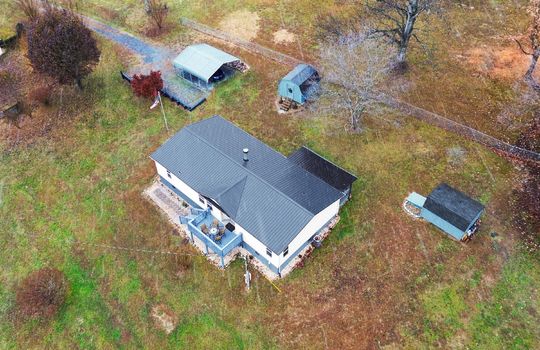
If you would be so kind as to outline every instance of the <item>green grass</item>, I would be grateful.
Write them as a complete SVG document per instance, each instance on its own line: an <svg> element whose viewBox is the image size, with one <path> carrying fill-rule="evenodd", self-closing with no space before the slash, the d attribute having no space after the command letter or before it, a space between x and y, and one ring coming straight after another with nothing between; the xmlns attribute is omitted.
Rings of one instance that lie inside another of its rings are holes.
<svg viewBox="0 0 540 350"><path fill-rule="evenodd" d="M538 326L538 316L540 312L540 295L538 289L540 282L540 273L538 256L530 256L526 254L516 256L510 260L503 270L501 278L493 290L493 294L490 300L477 306L478 311L470 322L472 337L471 348L476 349L530 349L537 348L540 343L540 330Z"/></svg>

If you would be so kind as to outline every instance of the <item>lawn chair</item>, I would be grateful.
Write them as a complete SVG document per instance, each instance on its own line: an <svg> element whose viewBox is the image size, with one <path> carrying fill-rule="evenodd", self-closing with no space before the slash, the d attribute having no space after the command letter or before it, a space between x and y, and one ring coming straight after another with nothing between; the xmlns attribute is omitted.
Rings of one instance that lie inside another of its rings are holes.
<svg viewBox="0 0 540 350"><path fill-rule="evenodd" d="M223 225L219 225L221 226L218 226L218 234L222 236L225 234L225 227Z"/></svg>
<svg viewBox="0 0 540 350"><path fill-rule="evenodd" d="M207 228L206 224L202 223L200 227L202 232L207 235L209 233L208 226Z"/></svg>
<svg viewBox="0 0 540 350"><path fill-rule="evenodd" d="M212 227L216 227L217 229L219 222L217 219L214 219L212 223Z"/></svg>
<svg viewBox="0 0 540 350"><path fill-rule="evenodd" d="M215 240L216 243L221 244L222 236L221 234L217 234L214 240Z"/></svg>

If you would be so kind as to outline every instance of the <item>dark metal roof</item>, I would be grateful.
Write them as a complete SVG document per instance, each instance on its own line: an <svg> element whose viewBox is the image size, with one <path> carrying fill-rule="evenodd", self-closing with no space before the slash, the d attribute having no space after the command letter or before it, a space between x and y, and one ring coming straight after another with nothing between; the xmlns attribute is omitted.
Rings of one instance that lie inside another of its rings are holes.
<svg viewBox="0 0 540 350"><path fill-rule="evenodd" d="M314 67L306 64L299 64L282 79L292 81L295 85L299 86L309 79L315 74L318 74Z"/></svg>
<svg viewBox="0 0 540 350"><path fill-rule="evenodd" d="M464 231L468 229L473 222L484 209L484 206L480 203L461 192L444 183L441 183L429 194L425 202L424 207L459 229Z"/></svg>
<svg viewBox="0 0 540 350"><path fill-rule="evenodd" d="M348 189L357 178L357 177L324 158L307 147L303 146L287 158L324 181L333 187L343 192Z"/></svg>
<svg viewBox="0 0 540 350"><path fill-rule="evenodd" d="M313 217L331 204L341 198L342 193L294 163L268 146L220 116L214 116L208 119L187 126L173 136L151 155L152 158L195 190L218 203L233 220L253 235L275 253L281 253ZM243 161L243 148L249 148L247 163Z"/></svg>

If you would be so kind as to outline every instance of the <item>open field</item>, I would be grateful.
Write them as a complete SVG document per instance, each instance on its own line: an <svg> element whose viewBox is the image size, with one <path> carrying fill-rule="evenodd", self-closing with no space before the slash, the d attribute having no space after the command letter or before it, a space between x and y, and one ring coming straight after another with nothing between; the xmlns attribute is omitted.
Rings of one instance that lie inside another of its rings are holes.
<svg viewBox="0 0 540 350"><path fill-rule="evenodd" d="M172 131L189 123L219 113L285 154L305 144L358 175L351 201L343 208L341 222L303 267L278 283L281 293L255 272L252 291L243 290L243 265L238 261L224 271L217 270L192 248L178 241L166 219L140 195L156 174L148 155L170 136L164 129L159 111L149 111L149 102L137 99L118 75L128 59L125 51L100 38L101 62L81 93L70 87L55 91L53 107L39 107L21 130L0 122L0 287L0 349L80 348L85 349L137 348L176 349L424 349L532 349L540 347L540 256L523 251L511 222L512 209L509 204L518 170L491 152L454 135L391 112L387 122L368 120L368 129L360 134L348 134L334 116L309 115L281 116L274 112L275 90L279 79L288 69L234 48L229 50L247 61L252 69L218 87L206 103L191 114L165 102ZM460 8L452 10L464 40L441 44L442 31L434 34L433 39L439 46L436 68L409 72L413 87L407 92L410 100L495 135L512 139L516 129L501 127L496 118L508 100L514 101L513 81L482 74L472 77L473 67L461 65L443 52L461 52L485 42L495 45L488 27L479 31L466 20L498 25L497 11L504 11L519 26L521 18L515 2L470 2L469 18L461 18ZM401 202L411 190L426 194L440 181L452 183L488 205L479 235L469 245L455 243L431 226L411 219L401 211ZM217 27L226 16L242 9L257 12L261 20L258 42L275 47L270 40L282 21L306 43L306 55L313 55L315 11L327 12L341 8L332 1L322 1L315 10L309 1L281 2L290 9L282 20L273 1L226 1L171 2L172 17L186 16ZM65 272L70 285L67 303L51 322L23 322L14 311L15 286L31 271L44 266L54 266ZM145 30L139 1L85 0L82 11L135 33ZM155 326L150 314L156 304L165 304L179 319L178 327L169 336ZM182 45L197 36L177 26L164 37L153 40ZM99 245L176 252L178 257L107 248ZM6 18L8 0L0 0L0 25L13 23L13 18ZM27 64L22 52L12 52L5 58ZM465 155L454 160L449 150L458 146ZM187 270L182 267L182 253L193 263ZM40 122L54 120L45 131ZM293 54L294 45L282 50Z"/></svg>

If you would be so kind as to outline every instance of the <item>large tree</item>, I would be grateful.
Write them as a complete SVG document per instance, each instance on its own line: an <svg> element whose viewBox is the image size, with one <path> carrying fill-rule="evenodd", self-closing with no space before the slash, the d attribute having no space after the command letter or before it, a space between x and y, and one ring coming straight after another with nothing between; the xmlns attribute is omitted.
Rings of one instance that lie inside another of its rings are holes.
<svg viewBox="0 0 540 350"><path fill-rule="evenodd" d="M390 53L388 46L381 42L368 38L367 33L351 33L340 37L338 40L329 41L321 45L320 57L322 77L319 102L319 107L324 110L340 113L347 117L350 128L355 132L361 131L363 119L367 112L373 112L375 107L381 105L377 102L381 85L385 82L391 69Z"/></svg>
<svg viewBox="0 0 540 350"><path fill-rule="evenodd" d="M367 0L366 5L369 10L377 18L377 22L371 32L374 35L383 35L396 45L398 49L397 60L398 64L404 66L406 63L407 52L412 38L420 43L422 42L415 32L415 26L418 19L421 15L430 11L438 9L440 4L440 0Z"/></svg>
<svg viewBox="0 0 540 350"><path fill-rule="evenodd" d="M82 20L71 11L58 9L51 6L32 23L28 31L28 57L34 70L52 77L62 84L71 84L75 82L82 90L82 79L90 74L99 61L100 53L91 31L83 24Z"/></svg>
<svg viewBox="0 0 540 350"><path fill-rule="evenodd" d="M531 15L531 23L528 29L527 37L527 41L525 44L518 40L516 40L522 52L531 57L531 61L528 69L523 78L528 82L530 82L535 89L540 90L540 85L534 80L533 75L540 57L540 0L530 0L529 11Z"/></svg>

